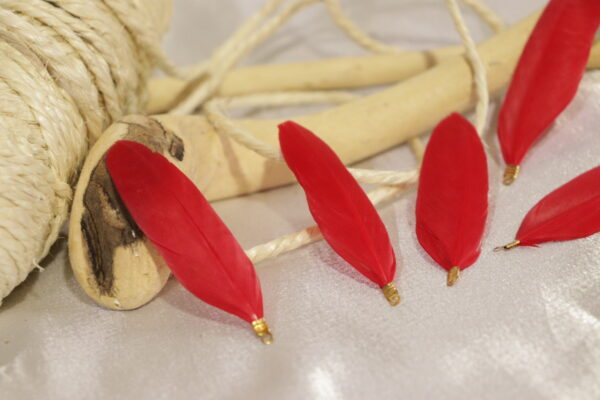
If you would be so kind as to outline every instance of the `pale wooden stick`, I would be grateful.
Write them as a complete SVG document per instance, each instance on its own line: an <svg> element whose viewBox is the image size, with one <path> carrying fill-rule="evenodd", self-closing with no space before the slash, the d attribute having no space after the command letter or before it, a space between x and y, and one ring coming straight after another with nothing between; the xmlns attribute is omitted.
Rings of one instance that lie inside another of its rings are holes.
<svg viewBox="0 0 600 400"><path fill-rule="evenodd" d="M239 68L229 73L218 91L216 96L227 97L274 91L294 91L309 90L348 89L395 83L415 75L448 58L462 53L462 48L458 46L424 51L404 52L400 54L384 54L337 58L333 59L285 64L269 64ZM149 84L150 98L145 111L151 114L166 112L175 104L189 83L185 80L167 77L154 79Z"/></svg>
<svg viewBox="0 0 600 400"><path fill-rule="evenodd" d="M397 54L383 54L337 58L315 61L284 64L271 64L243 67L232 71L226 78L217 95L226 97L275 91L327 90L350 89L397 83L420 73L452 57L462 54L463 50L461 45L424 51L405 52ZM187 81L174 78L156 78L149 83L150 99L145 110L150 114L154 114L168 111L187 85ZM597 40L593 48L588 65L590 69L600 68L600 46Z"/></svg>

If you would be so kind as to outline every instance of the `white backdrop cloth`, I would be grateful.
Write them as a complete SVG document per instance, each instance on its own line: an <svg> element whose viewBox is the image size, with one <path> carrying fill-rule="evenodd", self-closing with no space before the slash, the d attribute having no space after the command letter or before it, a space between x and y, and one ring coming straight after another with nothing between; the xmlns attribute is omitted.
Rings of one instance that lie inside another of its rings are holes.
<svg viewBox="0 0 600 400"><path fill-rule="evenodd" d="M524 214L546 193L600 163L600 75L588 73L576 100L525 160L522 175L512 187L503 187L500 183L499 153L492 127L489 138L492 191L491 218L481 257L475 266L465 271L456 287L445 287L446 274L418 247L414 232L414 191L381 209L399 260L397 282L404 302L394 309L388 305L383 296L321 242L259 265L267 316L277 341L266 347L255 336L246 323L199 302L172 279L154 302L134 312L115 312L102 309L86 297L76 283L68 265L64 239L55 247L54 256L45 262L45 272L36 272L6 300L0 311L0 396L1 400L41 399L342 399L599 399L600 391L600 236L495 254L492 248L511 241ZM345 8L360 24L386 41L413 48L458 42L441 0L343 1ZM291 186L216 204L217 210L246 248L312 224L300 189ZM176 18L166 47L181 64L204 57L262 2L253 0L175 0ZM253 56L251 62L315 58L360 53L330 22L319 5L297 17ZM414 162L408 151L401 147L360 164L369 168L408 169ZM511 23L538 8L544 1L499 0L488 2ZM479 40L487 34L485 27L470 16L469 21Z"/></svg>

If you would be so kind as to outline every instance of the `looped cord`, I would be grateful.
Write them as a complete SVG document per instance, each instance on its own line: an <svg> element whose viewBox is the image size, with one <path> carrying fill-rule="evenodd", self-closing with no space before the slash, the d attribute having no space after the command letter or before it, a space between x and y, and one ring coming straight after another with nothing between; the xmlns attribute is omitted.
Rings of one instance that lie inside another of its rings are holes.
<svg viewBox="0 0 600 400"><path fill-rule="evenodd" d="M280 149L259 140L226 116L224 110L226 105L231 107L250 106L273 106L330 103L339 103L352 100L356 97L348 92L286 92L262 94L229 98L218 98L210 100L204 105L204 114L217 131L227 135L243 146L267 158L282 161L282 157ZM473 68L474 81L478 100L476 107L476 126L478 133L482 134L486 122L489 99L485 69L461 13L456 0L445 0L447 6L461 38L467 59ZM361 183L383 185L367 194L375 205L394 197L418 182L419 168L406 172L382 171L348 168L349 172ZM322 239L318 226L311 226L301 231L278 238L247 250L247 256L256 263ZM394 48L378 42L370 37L343 13L337 0L324 0L335 23L351 38L366 49L375 52L398 52ZM504 24L491 10L477 0L462 0L468 5L496 31L503 29ZM423 155L423 144L417 137L409 142L419 164ZM202 97L197 97L187 105L187 109L207 100L210 92L204 91ZM215 92L229 69L224 69L219 81L213 80L210 94ZM272 10L273 4L268 3L264 10ZM256 17L253 21L254 26L260 18ZM230 43L226 43L228 49L234 46Z"/></svg>
<svg viewBox="0 0 600 400"><path fill-rule="evenodd" d="M273 17L237 43L231 42L223 52L217 52L217 62L211 62L208 67L207 72L207 78L198 86L184 99L170 111L173 114L188 114L194 111L197 107L205 102L208 98L212 96L222 83L226 75L245 55L270 36L300 9L313 4L321 0L297 0L278 14ZM268 2L267 6L272 5Z"/></svg>
<svg viewBox="0 0 600 400"><path fill-rule="evenodd" d="M260 11L249 18L214 54L210 60L202 62L191 68L187 75L187 80L191 86L188 94L170 111L174 114L189 114L201 106L212 97L221 85L226 76L244 56L269 37L291 17L297 12L307 6L320 2L324 2L333 21L346 35L360 46L369 51L377 53L398 53L402 51L373 38L363 30L344 13L339 0L297 0L286 8L267 20L267 18L283 4L286 0L268 0ZM466 4L495 31L502 29L504 25L500 18L480 0L461 0Z"/></svg>
<svg viewBox="0 0 600 400"><path fill-rule="evenodd" d="M325 2L327 9L335 24L355 42L366 50L374 53L389 54L399 53L400 50L377 40L372 37L363 30L352 20L345 14L338 0L322 0Z"/></svg>
<svg viewBox="0 0 600 400"><path fill-rule="evenodd" d="M486 70L478 53L477 48L472 38L463 18L456 0L444 0L453 19L456 28L461 38L466 54L468 60L472 67L474 82L478 100L476 105L475 126L479 135L482 135L486 124L489 104L489 94L487 82Z"/></svg>
<svg viewBox="0 0 600 400"><path fill-rule="evenodd" d="M283 161L280 149L261 141L233 121L224 115L223 108L225 103L229 103L229 106L266 106L301 105L325 103L341 103L356 99L357 96L351 93L330 91L332 92L294 92L274 93L244 96L233 98L217 98L210 101L205 105L205 115L217 131L224 133L245 147L267 158L279 161ZM348 168L351 174L360 182L366 184L379 184L390 185L403 184L407 178L407 173L403 172Z"/></svg>
<svg viewBox="0 0 600 400"><path fill-rule="evenodd" d="M460 0L465 4L471 8L478 16L481 19L488 25L493 32L497 33L506 28L506 26L503 20L490 8L486 4L480 0Z"/></svg>

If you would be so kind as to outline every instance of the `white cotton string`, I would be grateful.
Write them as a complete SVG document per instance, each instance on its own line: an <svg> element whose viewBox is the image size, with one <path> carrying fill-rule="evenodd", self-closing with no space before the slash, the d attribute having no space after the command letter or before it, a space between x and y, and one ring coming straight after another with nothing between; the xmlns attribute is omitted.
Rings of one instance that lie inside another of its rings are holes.
<svg viewBox="0 0 600 400"><path fill-rule="evenodd" d="M388 45L375 39L361 28L351 19L347 15L342 8L339 0L323 0L325 3L332 19L337 26L350 38L363 48L371 52L376 53L390 54L401 53L400 49ZM490 8L479 0L460 0L470 7L494 32L498 32L504 29L505 25L501 18Z"/></svg>
<svg viewBox="0 0 600 400"><path fill-rule="evenodd" d="M230 53L245 42L245 37L251 33L266 18L286 0L268 0L261 9L242 24L238 30L219 47L210 60L201 62L187 70L186 79L192 81L199 78L207 73L212 65L218 65ZM339 0L323 0L334 23L350 38L363 48L374 53L399 53L401 50L377 40L369 35L344 13ZM467 5L495 32L504 29L505 25L501 18L485 4L478 0L460 0ZM153 54L163 54L158 50L153 50ZM168 64L169 60L161 61L161 64ZM174 74L181 75L177 70Z"/></svg>
<svg viewBox="0 0 600 400"><path fill-rule="evenodd" d="M261 9L249 18L215 51L210 60L202 62L190 68L186 75L188 80L196 80L207 74L211 68L218 64L224 59L228 58L228 55L244 42L244 38L254 30L276 9L286 0L268 0Z"/></svg>
<svg viewBox="0 0 600 400"><path fill-rule="evenodd" d="M226 134L244 146L268 158L282 161L280 149L258 140L250 133L225 116L224 111L225 103L230 106L293 105L327 103L338 103L353 100L357 96L346 92L305 92L291 93L262 94L232 98L217 98L206 103L204 111L207 118L219 132ZM385 184L367 194L375 206L401 193L416 183L418 178L418 169L406 172L373 170L353 168L348 168L349 172L360 182L366 184ZM246 252L250 259L255 263L280 255L321 239L320 229L316 226L311 226L300 231L284 236L254 247Z"/></svg>
<svg viewBox="0 0 600 400"><path fill-rule="evenodd" d="M466 51L466 56L473 70L474 82L478 100L476 105L475 126L480 136L483 132L486 124L489 104L489 95L487 82L486 69L480 57L476 46L465 23L456 0L444 0L447 6L455 24L455 26L460 36Z"/></svg>
<svg viewBox="0 0 600 400"><path fill-rule="evenodd" d="M179 114L190 113L205 102L219 88L228 72L240 61L242 57L271 35L296 12L306 6L323 0L303 0L296 2L279 14L275 16L261 28L256 28L285 0L269 0L262 9L247 20L218 50L209 61L200 63L192 68L188 74L188 80L193 81L203 76L209 77L194 89L172 109L170 113ZM396 51L393 48L371 38L347 17L343 12L337 0L324 0L332 17L338 26L360 45L371 51L380 52Z"/></svg>
<svg viewBox="0 0 600 400"><path fill-rule="evenodd" d="M307 6L314 4L321 0L299 0L294 2L278 14L268 20L260 27L237 44L229 54L223 60L208 71L208 78L197 87L190 94L170 111L174 114L188 114L192 112L200 105L213 95L220 86L228 72L248 53L274 33L280 27L292 16L299 10Z"/></svg>
<svg viewBox="0 0 600 400"><path fill-rule="evenodd" d="M503 20L490 8L486 4L479 0L460 0L465 4L471 8L478 16L481 19L491 28L493 32L497 33L505 28L505 24Z"/></svg>
<svg viewBox="0 0 600 400"><path fill-rule="evenodd" d="M244 56L270 36L293 15L302 8L321 1L325 3L332 19L351 39L364 48L375 53L397 53L399 50L374 39L365 32L344 13L338 0L298 0L267 21L264 20L282 4L284 0L269 0L261 10L246 21L219 49L213 56L210 61L200 63L191 69L188 74L188 81L195 82L201 77L206 77L196 87L192 88L186 96L170 111L174 114L188 114L194 111L211 97L222 84L226 76ZM494 30L501 29L504 25L494 12L478 0L462 0L467 4Z"/></svg>
<svg viewBox="0 0 600 400"><path fill-rule="evenodd" d="M390 54L401 53L400 49L388 45L375 39L358 26L353 20L349 18L342 8L339 0L323 0L325 3L332 19L340 29L359 45L365 49L373 53ZM504 22L486 5L479 0L461 0L467 5L496 33L504 28Z"/></svg>
<svg viewBox="0 0 600 400"><path fill-rule="evenodd" d="M340 29L359 45L365 49L374 53L390 54L399 53L400 50L388 45L373 38L363 30L352 20L345 14L338 0L324 0L325 3L332 19Z"/></svg>
<svg viewBox="0 0 600 400"><path fill-rule="evenodd" d="M143 2L132 0L107 1L103 0L1 0L0 5L0 134L0 301L18 285L48 252L67 216L72 193L71 186L88 148L112 121L127 114L141 112L146 94L146 81L160 55L147 47L164 31L170 0L150 0ZM154 21L144 32L146 24L139 21Z"/></svg>
<svg viewBox="0 0 600 400"><path fill-rule="evenodd" d="M300 2L298 7L292 6L287 11L271 19L277 22L271 29L265 29L263 37L260 41L247 40L243 42L244 37L281 4L283 0L271 0L256 14L249 19L217 52L209 64L203 64L198 72L205 73L213 69L212 77L175 108L174 112L188 112L197 107L216 91L221 84L226 74L242 56L271 34L291 15L305 5L312 4ZM333 19L340 28L351 38L360 45L373 52L396 52L397 50L373 39L344 14L338 0L324 0ZM478 0L462 0L469 6L496 31L502 29L504 25L494 12ZM278 153L271 148L265 148L262 144L254 142L251 136L236 133L236 127L231 124L228 128L231 135L255 150L268 157L277 157ZM464 28L461 34L463 41L471 39L468 32L464 31L465 27L460 14L455 14L459 9L455 8L453 14L458 28ZM419 138L414 138L408 141L418 157L422 156L423 145ZM478 105L479 115L486 115L487 101L483 101L484 106ZM227 119L220 118L220 125L227 125ZM487 92L479 92L480 99L486 96ZM468 54L470 46L465 42ZM231 61L223 63L222 59L228 59ZM481 85L477 85L478 90L481 90ZM474 45L471 40L471 49ZM468 55L472 60L472 54ZM220 67L215 69L215 65Z"/></svg>
<svg viewBox="0 0 600 400"><path fill-rule="evenodd" d="M264 157L281 161L282 159L280 149L265 143L257 139L251 134L238 125L235 121L229 118L225 114L225 105L232 107L244 107L274 105L280 106L289 105L310 105L322 103L327 104L343 103L358 97L352 93L331 91L333 92L292 92L259 94L229 98L217 98L206 103L204 109L205 115L218 132L223 132L239 143Z"/></svg>
<svg viewBox="0 0 600 400"><path fill-rule="evenodd" d="M278 106L329 103L339 103L355 99L356 95L344 92L285 92L287 93L262 94L258 95L242 96L235 98L217 98L210 101L205 105L205 115L218 132L224 133L245 147L267 158L279 161L283 161L280 148L261 141L230 118L226 117L223 110L225 103L237 106L274 105ZM385 184L390 185L403 184L408 177L405 172L373 170L353 168L348 168L349 172L361 183L370 184Z"/></svg>
<svg viewBox="0 0 600 400"><path fill-rule="evenodd" d="M204 110L207 118L214 126L217 131L225 133L239 143L265 157L281 161L282 157L280 149L258 140L250 133L225 116L224 109L226 104L230 106L282 105L295 104L337 103L352 100L353 97L344 92L303 92L299 93L285 93L263 94L225 99L214 99L206 104ZM460 10L455 0L445 0L465 48L467 58L472 66L478 102L476 108L476 130L481 134L486 122L489 98L485 70L473 41L461 15ZM386 171L379 171L349 168L349 172L361 183L378 184L384 185L368 193L370 200L376 205L398 195L418 182L419 169L406 172ZM256 263L322 239L318 226L311 226L301 231L287 235L249 249L247 253L251 260ZM343 14L337 0L325 0L332 16L338 25L353 39L367 49L377 52L388 52L393 49L386 46L380 46ZM495 30L503 29L502 21L490 10L477 0L462 0L472 8ZM409 142L419 164L423 155L424 147L419 138L414 138Z"/></svg>
<svg viewBox="0 0 600 400"><path fill-rule="evenodd" d="M255 263L263 261L267 259L276 257L283 253L291 251L322 239L322 235L318 226L310 226L300 231L284 236L277 238L266 243L255 246L247 250L246 253L251 260ZM368 197L374 205L380 204L402 193L417 183L418 179L418 171L414 170L405 173L406 177L403 183L392 186L382 186L373 190L368 193Z"/></svg>

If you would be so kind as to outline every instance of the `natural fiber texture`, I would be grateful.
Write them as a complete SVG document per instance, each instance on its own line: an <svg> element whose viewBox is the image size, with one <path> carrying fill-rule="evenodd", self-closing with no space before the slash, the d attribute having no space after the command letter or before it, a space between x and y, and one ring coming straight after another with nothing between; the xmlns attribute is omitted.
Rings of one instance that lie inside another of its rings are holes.
<svg viewBox="0 0 600 400"><path fill-rule="evenodd" d="M0 171L0 300L19 284L48 252L67 216L73 181L88 147L112 121L124 115L141 111L145 99L146 83L155 63L172 73L177 72L160 51L157 41L166 28L170 9L170 0L135 1L131 0L56 0L52 2L39 0L1 0L0 5Z"/></svg>

